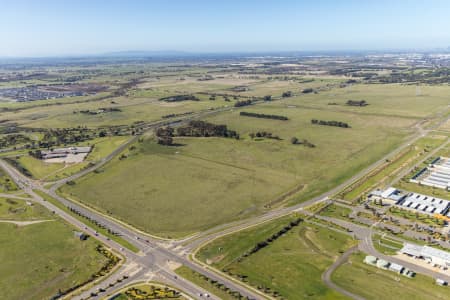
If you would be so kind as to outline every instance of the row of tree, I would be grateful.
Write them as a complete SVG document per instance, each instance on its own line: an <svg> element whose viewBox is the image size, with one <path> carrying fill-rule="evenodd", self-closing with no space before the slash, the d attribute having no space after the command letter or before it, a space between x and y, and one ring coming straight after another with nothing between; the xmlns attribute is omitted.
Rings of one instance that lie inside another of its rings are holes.
<svg viewBox="0 0 450 300"><path fill-rule="evenodd" d="M353 106L366 106L369 104L364 100L348 100L346 103L346 105Z"/></svg>
<svg viewBox="0 0 450 300"><path fill-rule="evenodd" d="M250 250L243 254L243 257L247 257L253 254L266 247L271 243L276 240L284 234L288 232L300 224L303 220L302 218L298 218L298 219L291 221L288 225L284 226L281 230L275 233L271 236L265 240L261 242L259 242Z"/></svg>
<svg viewBox="0 0 450 300"><path fill-rule="evenodd" d="M240 112L241 117L242 116L245 116L252 117L269 119L282 120L288 120L288 118L286 116L276 115L263 114L259 113L247 112L242 111L244 112Z"/></svg>
<svg viewBox="0 0 450 300"><path fill-rule="evenodd" d="M274 135L270 132L263 131L259 131L255 133L252 132L248 134L253 140L256 136L256 138L266 138L280 140L282 139L279 136L275 135Z"/></svg>
<svg viewBox="0 0 450 300"><path fill-rule="evenodd" d="M292 137L291 140L291 144L296 145L303 145L314 149L315 145L307 140L308 139L303 139L301 140L296 137Z"/></svg>
<svg viewBox="0 0 450 300"><path fill-rule="evenodd" d="M234 107L238 107L247 106L252 104L252 100L248 99L249 100L242 100L235 102Z"/></svg>
<svg viewBox="0 0 450 300"><path fill-rule="evenodd" d="M171 102L189 101L200 101L200 99L193 95L189 94L184 94L186 95L177 95L173 96L165 97L159 99L160 101Z"/></svg>
<svg viewBox="0 0 450 300"><path fill-rule="evenodd" d="M322 120L312 119L311 122L313 124L321 125L332 126L346 128L350 128L350 127L347 123L339 121L333 121L335 120L330 121L326 121Z"/></svg>

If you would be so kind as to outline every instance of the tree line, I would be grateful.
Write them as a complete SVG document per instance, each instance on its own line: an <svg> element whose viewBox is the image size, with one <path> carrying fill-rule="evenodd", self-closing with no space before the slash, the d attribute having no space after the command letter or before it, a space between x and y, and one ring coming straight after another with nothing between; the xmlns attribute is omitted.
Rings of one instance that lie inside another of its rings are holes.
<svg viewBox="0 0 450 300"><path fill-rule="evenodd" d="M252 104L252 100L241 100L236 102L235 101L234 107L238 107L247 106Z"/></svg>
<svg viewBox="0 0 450 300"><path fill-rule="evenodd" d="M241 256L243 257L247 257L257 252L266 247L276 240L284 234L288 232L300 224L303 220L302 218L298 218L295 220L291 221L288 225L284 226L281 230L275 233L271 236L265 240L261 242L259 242L250 250L246 252ZM242 258L241 257L238 261L242 260Z"/></svg>
<svg viewBox="0 0 450 300"><path fill-rule="evenodd" d="M315 145L307 140L308 139L303 139L301 140L296 137L292 137L291 140L291 144L296 145L303 145L314 149Z"/></svg>
<svg viewBox="0 0 450 300"><path fill-rule="evenodd" d="M364 100L348 100L346 103L346 105L353 106L366 106L369 104Z"/></svg>
<svg viewBox="0 0 450 300"><path fill-rule="evenodd" d="M321 125L332 126L344 128L350 128L350 127L347 123L338 121L333 121L335 120L330 121L326 121L322 120L312 119L311 122L312 124Z"/></svg>
<svg viewBox="0 0 450 300"><path fill-rule="evenodd" d="M277 135L274 135L270 132L263 131L259 131L255 133L253 132L249 133L249 135L253 140L256 136L256 138L266 138L280 140L282 139Z"/></svg>
<svg viewBox="0 0 450 300"><path fill-rule="evenodd" d="M173 96L165 97L159 99L160 101L171 102L190 101L200 101L200 99L193 95L185 94L187 95L177 95Z"/></svg>
<svg viewBox="0 0 450 300"><path fill-rule="evenodd" d="M244 112L240 112L241 117L242 116L245 116L252 117L269 119L282 120L288 120L288 118L286 116L276 115L263 114L259 113L247 112L242 111Z"/></svg>

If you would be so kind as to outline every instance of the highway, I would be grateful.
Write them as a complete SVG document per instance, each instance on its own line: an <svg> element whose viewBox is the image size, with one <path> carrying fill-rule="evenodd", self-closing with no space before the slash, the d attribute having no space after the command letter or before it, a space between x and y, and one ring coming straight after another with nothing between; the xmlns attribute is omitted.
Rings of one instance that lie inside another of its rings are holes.
<svg viewBox="0 0 450 300"><path fill-rule="evenodd" d="M319 196L294 206L277 208L257 217L216 227L181 240L166 240L155 238L111 217L60 196L56 192L58 188L71 180L75 180L99 168L107 163L140 137L134 137L116 149L109 155L93 166L67 178L56 182L49 188L44 187L41 182L28 178L4 161L0 160L0 167L4 169L24 192L31 196L31 200L42 205L72 225L94 237L124 258L125 262L118 270L104 280L94 285L80 295L72 297L72 299L100 299L134 282L154 280L168 284L188 294L195 299L205 299L204 295L209 292L186 280L178 277L170 268L170 264L175 263L184 265L216 281L250 299L265 299L270 298L257 290L206 266L197 260L191 260L190 256L199 246L216 238L260 224L303 209L312 204L326 200L356 180L364 176L387 159L407 147L426 134L429 130L424 130L417 124L418 133L403 143L404 144L383 157L365 169L334 188ZM68 213L47 201L37 194L34 190L38 190L54 198L65 206L72 208L97 221L113 231L120 233L121 237L139 249L138 253L132 252L101 234L97 234L93 228L83 223ZM332 219L331 221L351 230L360 240L359 249L367 253L396 263L396 259L385 256L377 252L372 245L371 230L353 223ZM413 270L436 278L436 273L421 267L401 261L400 263ZM170 121L165 121L163 125L176 126L191 119ZM233 107L207 112L208 115L232 109ZM151 129L162 125L161 121L145 127ZM209 299L220 299L212 294ZM204 112L193 117L206 116Z"/></svg>

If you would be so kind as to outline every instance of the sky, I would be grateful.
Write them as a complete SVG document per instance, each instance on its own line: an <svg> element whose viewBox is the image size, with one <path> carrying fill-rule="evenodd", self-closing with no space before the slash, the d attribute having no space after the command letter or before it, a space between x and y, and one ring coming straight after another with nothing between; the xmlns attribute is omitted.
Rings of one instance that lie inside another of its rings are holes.
<svg viewBox="0 0 450 300"><path fill-rule="evenodd" d="M192 52L259 52L282 51L382 50L389 49L393 50L414 49L422 50L450 47L450 1L443 0L272 0L72 0L0 0L0 57L86 55L122 51L163 51L170 50Z"/></svg>

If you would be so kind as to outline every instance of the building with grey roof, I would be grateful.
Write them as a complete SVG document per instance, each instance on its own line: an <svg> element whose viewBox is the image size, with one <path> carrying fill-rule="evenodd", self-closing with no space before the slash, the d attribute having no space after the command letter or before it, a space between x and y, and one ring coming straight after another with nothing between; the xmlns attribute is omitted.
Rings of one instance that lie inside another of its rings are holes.
<svg viewBox="0 0 450 300"><path fill-rule="evenodd" d="M435 265L446 268L450 267L450 253L442 250L427 246L423 246L407 243L405 243L403 248L399 250L399 252L417 258L423 259Z"/></svg>

